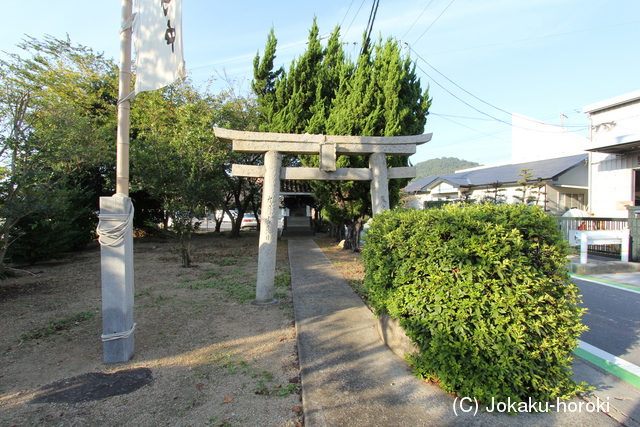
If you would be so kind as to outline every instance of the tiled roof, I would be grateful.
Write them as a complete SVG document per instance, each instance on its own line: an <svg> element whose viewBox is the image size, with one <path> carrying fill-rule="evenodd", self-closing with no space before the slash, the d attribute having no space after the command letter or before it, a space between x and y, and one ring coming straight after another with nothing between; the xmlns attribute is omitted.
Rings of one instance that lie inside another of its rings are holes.
<svg viewBox="0 0 640 427"><path fill-rule="evenodd" d="M588 157L588 154L579 154L572 156L491 167L464 171L457 173L428 177L409 185L404 190L408 192L418 192L438 180L452 184L456 187L467 186L483 186L498 182L503 184L516 183L523 178L518 174L521 174L523 169L530 169L529 173L533 175L531 180L550 180L585 161Z"/></svg>
<svg viewBox="0 0 640 427"><path fill-rule="evenodd" d="M308 181L288 180L281 180L280 191L281 194L302 194L307 195L315 193Z"/></svg>

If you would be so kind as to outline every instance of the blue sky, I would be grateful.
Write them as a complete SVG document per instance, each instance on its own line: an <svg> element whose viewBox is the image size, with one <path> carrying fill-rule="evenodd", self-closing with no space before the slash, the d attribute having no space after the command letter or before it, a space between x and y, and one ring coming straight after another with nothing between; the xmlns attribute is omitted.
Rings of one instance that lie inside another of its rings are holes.
<svg viewBox="0 0 640 427"><path fill-rule="evenodd" d="M420 147L411 160L415 163L437 157L455 157L487 164L510 161L511 111L559 125L563 114L566 127L587 136L588 121L581 108L586 105L640 89L640 2L636 0L381 0L373 30L374 36L393 37L411 46L411 55L416 61L423 88L429 85L433 103L425 131L434 133L432 141ZM220 76L225 74L247 88L250 81L254 56L263 50L268 32L273 26L279 43L277 65L288 67L292 59L302 53L312 20L316 15L321 34L330 33L339 24L346 51L356 56L373 0L276 1L253 1L183 0L184 47L187 69L195 83L204 85L211 77L218 77L213 87L222 87ZM89 46L111 58L118 58L119 42L120 0L67 0L60 2L44 2L40 0L23 0L5 4L1 51L16 52L16 45L25 34L38 38L48 34L62 39L68 34L73 42Z"/></svg>

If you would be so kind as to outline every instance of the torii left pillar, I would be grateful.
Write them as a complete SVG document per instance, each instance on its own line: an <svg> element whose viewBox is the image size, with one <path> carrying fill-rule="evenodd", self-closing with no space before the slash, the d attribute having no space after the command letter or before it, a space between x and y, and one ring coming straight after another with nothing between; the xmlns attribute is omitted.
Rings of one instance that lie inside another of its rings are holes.
<svg viewBox="0 0 640 427"><path fill-rule="evenodd" d="M278 223L278 213L280 189L280 176L282 160L282 153L273 150L265 153L264 160L265 173L264 177L261 210L258 268L256 291L256 300L251 304L256 305L268 305L278 302L273 298L274 292L274 282L275 278L273 274L261 274L261 272L274 272L276 264Z"/></svg>

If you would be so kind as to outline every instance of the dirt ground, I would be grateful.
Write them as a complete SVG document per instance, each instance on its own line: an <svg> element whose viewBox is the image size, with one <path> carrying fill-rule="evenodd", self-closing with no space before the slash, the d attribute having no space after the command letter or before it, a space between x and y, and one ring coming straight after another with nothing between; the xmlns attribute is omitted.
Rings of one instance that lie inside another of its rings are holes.
<svg viewBox="0 0 640 427"><path fill-rule="evenodd" d="M171 239L143 237L135 239L135 355L129 363L106 365L102 362L100 250L97 244L80 252L61 255L57 260L21 268L35 274L23 274L0 281L0 423L5 426L130 426L303 426L295 332L293 321L286 242L279 242L276 288L277 306L257 307L249 304L254 295L257 267L258 233L246 231L241 239L233 240L212 233L195 236L193 243L196 268L181 268L178 243ZM56 400L51 392L93 382L94 390L80 394L79 403L42 403ZM128 393L99 399L100 393L122 383L118 376L141 381Z"/></svg>

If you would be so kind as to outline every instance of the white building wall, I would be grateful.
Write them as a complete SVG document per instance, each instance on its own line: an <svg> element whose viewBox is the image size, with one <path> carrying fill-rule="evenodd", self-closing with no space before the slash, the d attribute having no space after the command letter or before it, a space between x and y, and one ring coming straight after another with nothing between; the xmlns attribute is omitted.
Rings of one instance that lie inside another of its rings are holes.
<svg viewBox="0 0 640 427"><path fill-rule="evenodd" d="M637 156L626 156L602 153L593 153L591 159L592 182L590 191L591 199L589 210L596 216L601 217L620 217L624 218L628 216L626 205L633 204L634 197L633 193L634 189L634 182L633 167L634 159L637 163Z"/></svg>
<svg viewBox="0 0 640 427"><path fill-rule="evenodd" d="M608 217L628 217L625 205L631 204L635 201L634 186L634 170L640 169L639 151L631 151L623 154L610 154L594 152L591 156L590 210L597 216ZM601 147L618 143L621 137L640 133L640 90L584 107L584 111L590 115L592 147Z"/></svg>
<svg viewBox="0 0 640 427"><path fill-rule="evenodd" d="M627 135L640 133L640 90L632 93L588 106L584 107L585 112L590 113L591 129L591 138L593 146L597 146L616 142L616 138ZM622 99L630 99L623 103ZM607 105L613 105L608 108Z"/></svg>
<svg viewBox="0 0 640 427"><path fill-rule="evenodd" d="M512 113L512 163L519 163L563 157L578 154L585 153L585 148L589 147L589 139L576 134L561 127L541 122L520 114Z"/></svg>

